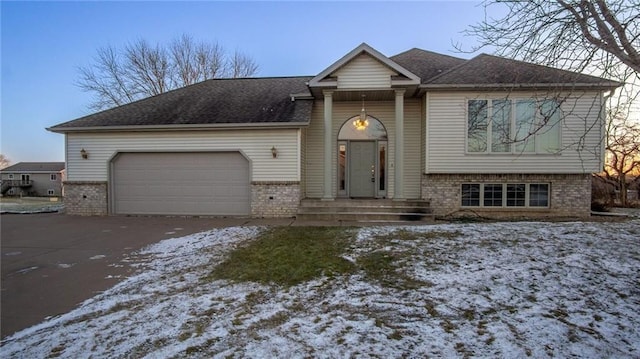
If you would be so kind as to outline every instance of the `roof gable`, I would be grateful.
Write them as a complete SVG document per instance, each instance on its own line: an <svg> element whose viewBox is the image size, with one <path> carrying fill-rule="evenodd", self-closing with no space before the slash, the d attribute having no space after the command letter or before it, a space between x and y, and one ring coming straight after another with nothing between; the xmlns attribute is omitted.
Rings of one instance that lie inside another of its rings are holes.
<svg viewBox="0 0 640 359"><path fill-rule="evenodd" d="M309 81L309 87L339 87L341 80L335 78L342 75L353 76L353 72L368 67L370 73L374 73L389 76L389 84L404 85L416 85L420 83L420 78L415 74L405 68L382 54L365 43L363 43L317 75ZM362 75L366 75L363 71Z"/></svg>

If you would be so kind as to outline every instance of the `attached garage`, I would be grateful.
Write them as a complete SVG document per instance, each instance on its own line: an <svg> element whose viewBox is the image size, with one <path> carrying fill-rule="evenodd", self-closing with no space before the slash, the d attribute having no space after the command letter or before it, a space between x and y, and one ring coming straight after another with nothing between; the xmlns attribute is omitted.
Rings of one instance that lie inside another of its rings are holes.
<svg viewBox="0 0 640 359"><path fill-rule="evenodd" d="M250 215L250 169L249 162L240 152L181 152L179 153L119 153L111 162L112 213L117 214L188 215L221 215L244 216Z"/></svg>

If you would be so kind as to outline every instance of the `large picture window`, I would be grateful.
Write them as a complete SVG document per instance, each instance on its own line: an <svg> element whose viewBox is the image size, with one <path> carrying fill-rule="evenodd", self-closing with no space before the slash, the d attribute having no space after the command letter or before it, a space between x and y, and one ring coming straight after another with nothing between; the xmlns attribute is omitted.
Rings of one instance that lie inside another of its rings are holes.
<svg viewBox="0 0 640 359"><path fill-rule="evenodd" d="M518 183L490 183L486 184L474 183L461 184L461 205L464 207L485 207L489 208L502 207L514 208L521 207L549 207L549 200L550 192L548 183L534 183L530 184Z"/></svg>
<svg viewBox="0 0 640 359"><path fill-rule="evenodd" d="M560 107L557 101L552 100L516 99L476 99L468 101L467 110L467 152L472 153L556 153L561 147L560 125L561 117Z"/></svg>

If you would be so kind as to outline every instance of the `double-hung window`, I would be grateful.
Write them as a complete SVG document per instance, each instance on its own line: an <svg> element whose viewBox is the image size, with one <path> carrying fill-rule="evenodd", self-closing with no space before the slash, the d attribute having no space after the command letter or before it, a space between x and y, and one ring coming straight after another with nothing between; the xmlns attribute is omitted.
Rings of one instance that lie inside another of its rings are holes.
<svg viewBox="0 0 640 359"><path fill-rule="evenodd" d="M516 154L529 153L557 153L561 146L560 126L561 116L560 106L557 101L552 100L516 99L478 99L468 100L467 107L467 153L512 153Z"/></svg>

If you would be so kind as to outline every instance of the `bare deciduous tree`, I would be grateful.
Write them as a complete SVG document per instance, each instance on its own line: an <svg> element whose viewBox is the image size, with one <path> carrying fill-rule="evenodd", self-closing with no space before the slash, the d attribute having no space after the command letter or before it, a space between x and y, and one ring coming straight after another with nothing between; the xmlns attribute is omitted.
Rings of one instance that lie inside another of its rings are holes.
<svg viewBox="0 0 640 359"><path fill-rule="evenodd" d="M219 44L202 42L196 43L191 36L185 34L178 38L173 40L169 46L170 54L173 67L172 72L172 83L183 86L188 85L209 79L228 75L225 69L225 54L223 49ZM258 68L254 68L250 75L256 72Z"/></svg>
<svg viewBox="0 0 640 359"><path fill-rule="evenodd" d="M253 75L257 71L258 67L254 60L245 54L240 52L236 50L232 57L232 61L229 62L230 68L231 77L247 77Z"/></svg>
<svg viewBox="0 0 640 359"><path fill-rule="evenodd" d="M1 169L5 168L9 166L11 162L5 155L1 154L0 155L0 169Z"/></svg>
<svg viewBox="0 0 640 359"><path fill-rule="evenodd" d="M112 46L103 47L98 49L91 65L79 68L80 77L76 83L82 89L95 95L95 100L90 106L94 111L121 105L146 97L160 94L170 90L200 82L208 79L230 77L247 77L255 74L259 68L252 58L237 51L230 55L226 54L223 48L218 43L197 42L190 36L185 34L175 39L168 45L151 45L143 39L129 44L120 50Z"/></svg>
<svg viewBox="0 0 640 359"><path fill-rule="evenodd" d="M619 196L620 203L623 207L628 205L627 196L628 182L634 174L636 178L640 178L640 123L634 122L623 118L618 121L612 121L609 132L610 138L606 147L608 160L605 169L604 173L607 179L615 183L620 192Z"/></svg>
<svg viewBox="0 0 640 359"><path fill-rule="evenodd" d="M640 37L640 0L613 0L609 1L567 0L489 0L484 3L486 19L465 32L477 38L481 44L475 49L486 47L494 47L498 55L509 57L580 72L593 66L605 66L620 62L635 70L636 73L640 72ZM490 15L494 9L503 15L495 18Z"/></svg>

